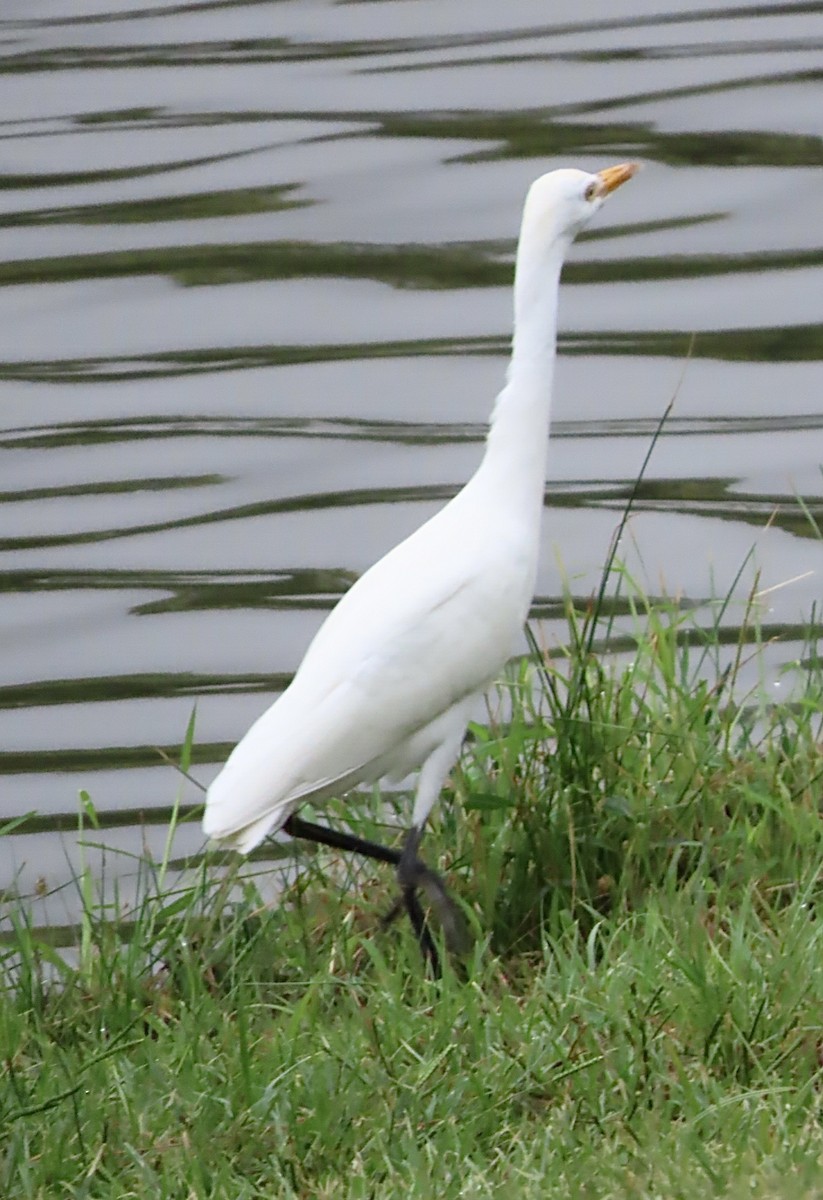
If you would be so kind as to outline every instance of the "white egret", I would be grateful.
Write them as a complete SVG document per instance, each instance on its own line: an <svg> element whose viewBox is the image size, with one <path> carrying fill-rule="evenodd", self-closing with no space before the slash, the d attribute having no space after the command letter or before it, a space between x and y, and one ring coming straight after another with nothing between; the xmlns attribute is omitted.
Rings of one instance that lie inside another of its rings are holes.
<svg viewBox="0 0 823 1200"><path fill-rule="evenodd" d="M341 599L313 639L290 686L247 731L208 790L203 826L207 835L246 854L276 829L396 864L404 902L425 954L436 972L438 959L416 895L422 886L441 910L447 935L457 936L457 917L436 874L422 863L417 852L424 825L460 749L474 701L495 679L514 650L532 600L538 562L556 339L558 289L562 262L574 238L612 191L636 174L637 164L625 163L591 174L575 169L555 170L538 178L527 192L515 267L513 347L506 382L495 403L483 459L473 477L443 509L371 567ZM315 803L385 777L400 778L420 767L410 829L401 852L310 823L293 814L305 801Z"/></svg>

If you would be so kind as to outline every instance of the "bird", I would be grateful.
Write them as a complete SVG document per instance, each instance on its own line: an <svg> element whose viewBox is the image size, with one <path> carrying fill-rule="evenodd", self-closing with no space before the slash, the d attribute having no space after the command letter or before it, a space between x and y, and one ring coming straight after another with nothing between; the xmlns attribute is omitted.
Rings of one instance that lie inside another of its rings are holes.
<svg viewBox="0 0 823 1200"><path fill-rule="evenodd" d="M418 856L424 827L459 753L474 706L514 653L532 602L536 578L545 490L561 267L574 238L613 192L636 173L640 164L628 161L593 173L567 167L543 174L531 184L525 200L515 262L513 339L505 382L493 406L483 457L473 476L445 506L369 568L339 600L313 638L291 683L240 739L206 793L203 832L222 846L246 854L277 830L389 863L396 867L401 896L389 917L406 908L431 973L440 974L440 960L418 896L421 889L439 914L448 949L465 945L465 928L440 876ZM301 819L299 807L343 796L358 785L403 778L419 770L410 824L400 850Z"/></svg>

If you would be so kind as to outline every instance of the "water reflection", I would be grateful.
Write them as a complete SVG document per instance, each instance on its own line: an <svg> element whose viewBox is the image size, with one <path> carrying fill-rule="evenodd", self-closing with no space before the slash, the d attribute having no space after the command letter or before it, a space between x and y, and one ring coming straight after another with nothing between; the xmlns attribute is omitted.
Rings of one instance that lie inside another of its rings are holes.
<svg viewBox="0 0 823 1200"><path fill-rule="evenodd" d="M436 338L407 342L355 343L308 346L266 346L177 351L145 355L137 359L130 356L0 363L0 379L35 382L69 383L151 379L313 363L442 356L503 356L508 346L507 336L454 339ZM677 331L561 333L558 343L563 354L585 356L600 355L663 358L701 358L731 362L815 362L823 358L823 322L809 325L721 330L701 333L694 341ZM9 430L3 438L8 446L59 445L77 439L90 442L127 439L125 428L107 437L104 427L72 426L67 430ZM423 428L411 440L423 442L439 436ZM177 430L167 429L168 436L186 436L185 423L178 423ZM164 433L145 433L145 426L135 437L159 437ZM801 424L817 417L800 415ZM292 426L300 422L298 418L285 423Z"/></svg>
<svg viewBox="0 0 823 1200"><path fill-rule="evenodd" d="M451 289L506 286L510 283L513 267L511 254L504 257L502 246L395 246L336 244L262 243L258 244L194 245L0 263L0 286L153 275L167 275L182 286L213 285L268 280L327 278L373 280L402 288ZM823 266L823 249L772 251L737 255L647 256L630 259L589 260L569 264L564 273L566 283L591 284L695 278L802 269ZM636 233L630 226L624 233Z"/></svg>
<svg viewBox="0 0 823 1200"><path fill-rule="evenodd" d="M764 676L803 656L820 564L822 406L816 365L823 356L823 300L818 188L810 184L823 162L818 99L823 6L796 3L641 14L596 0L580 21L570 6L549 23L528 0L470 14L464 5L201 3L78 13L70 0L54 0L47 15L12 0L0 18L4 108L0 118L0 371L4 392L0 438L0 615L6 632L0 698L0 816L44 812L7 842L20 889L65 877L64 848L44 831L74 829L74 790L85 786L125 848L160 833L178 782L169 766L198 699L196 766L203 779L270 695L284 687L322 615L364 568L456 491L474 467L509 348L511 266L523 189L543 167L640 157L650 164L634 193L583 239L566 271L544 553L534 611L552 648L563 643L562 587L585 599L659 419L690 356L679 397L640 489L626 550L652 591L681 592L699 621L714 622L725 586L739 589L723 613L721 642L733 650L754 570L763 571ZM183 824L179 853L198 850L197 825ZM614 648L624 648L619 603ZM184 785L186 813L198 796Z"/></svg>

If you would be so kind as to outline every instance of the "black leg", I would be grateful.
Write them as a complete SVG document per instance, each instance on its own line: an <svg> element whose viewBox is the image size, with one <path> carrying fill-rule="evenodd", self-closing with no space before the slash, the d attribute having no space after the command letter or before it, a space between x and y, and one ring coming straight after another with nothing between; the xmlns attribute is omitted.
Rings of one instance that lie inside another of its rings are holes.
<svg viewBox="0 0 823 1200"><path fill-rule="evenodd" d="M414 930L423 957L433 979L439 979L441 974L440 958L423 910L418 897L416 888L412 886L402 888L402 901Z"/></svg>
<svg viewBox="0 0 823 1200"><path fill-rule="evenodd" d="M405 909L413 928L423 957L429 968L432 978L437 979L442 975L439 956L415 888L415 886L402 887L399 897L381 920L381 928L386 929Z"/></svg>
<svg viewBox="0 0 823 1200"><path fill-rule="evenodd" d="M439 956L417 894L418 889L422 887L439 914L449 948L458 952L464 952L469 942L467 931L439 875L420 860L417 854L422 832L414 828L407 836L403 849L399 851L345 832L335 830L304 820L292 814L282 827L289 835L333 848L350 851L378 861L389 863L397 868L402 897L382 921L384 928L405 908L414 930L424 958L436 979L440 974Z"/></svg>
<svg viewBox="0 0 823 1200"><path fill-rule="evenodd" d="M441 876L421 860L417 853L423 833L422 828L412 827L406 838L397 869L398 880L405 894L409 891L416 895L418 889L422 889L426 894L432 906L437 912L444 933L447 946L451 952L459 955L467 953L471 946L471 939L461 914L449 895Z"/></svg>
<svg viewBox="0 0 823 1200"><path fill-rule="evenodd" d="M402 852L362 838L352 834L334 830L302 819L293 814L287 820L282 827L290 836L338 849L354 852L366 857L398 866L401 860Z"/></svg>

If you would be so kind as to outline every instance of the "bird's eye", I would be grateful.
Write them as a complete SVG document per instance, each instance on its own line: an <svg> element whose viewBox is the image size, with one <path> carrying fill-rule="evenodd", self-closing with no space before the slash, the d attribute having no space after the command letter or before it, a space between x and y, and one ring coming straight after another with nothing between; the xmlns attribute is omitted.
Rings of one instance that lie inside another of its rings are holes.
<svg viewBox="0 0 823 1200"><path fill-rule="evenodd" d="M598 192L598 188L597 181L593 181L585 188L584 197L587 201L593 200L596 196Z"/></svg>

